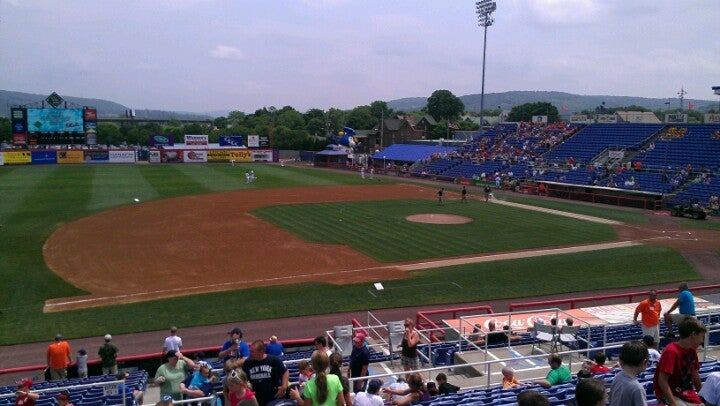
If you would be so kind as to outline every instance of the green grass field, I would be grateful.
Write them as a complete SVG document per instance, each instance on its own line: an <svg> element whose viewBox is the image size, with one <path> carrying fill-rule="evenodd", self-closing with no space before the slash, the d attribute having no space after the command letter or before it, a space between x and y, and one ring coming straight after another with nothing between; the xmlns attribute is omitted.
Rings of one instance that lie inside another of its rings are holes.
<svg viewBox="0 0 720 406"><path fill-rule="evenodd" d="M46 239L61 225L97 212L132 204L135 197L143 201L232 190L329 185L357 185L369 183L352 174L270 165L244 165L237 167L210 164L200 165L0 166L0 277L5 288L0 298L0 345L48 340L58 330L70 338L96 335L165 329L169 325L187 326L311 314L331 309L340 311L401 306L490 300L504 297L517 298L585 290L644 285L649 279L656 283L699 279L692 267L674 250L644 246L597 252L478 264L414 272L411 279L386 281L386 291L377 297L370 296L368 283L329 287L321 283L248 289L241 293L225 292L58 313L42 314L45 299L83 294L45 267L41 250ZM479 203L435 205L433 201L404 201L280 206L258 210L258 214L304 238L348 245L382 261L397 261L612 239L614 235L610 227L533 212ZM400 221L405 215L429 210L470 216L476 220L465 226L430 226ZM604 207L596 215L610 219L628 212ZM259 181L245 185L244 170L254 169ZM309 234L307 225L323 223L323 234ZM563 210L585 212L588 206L568 204ZM242 313L223 312L229 306L243 309ZM336 233L337 223L342 223L342 233ZM310 306L306 304L323 302L323 306ZM391 183L385 179L374 182Z"/></svg>

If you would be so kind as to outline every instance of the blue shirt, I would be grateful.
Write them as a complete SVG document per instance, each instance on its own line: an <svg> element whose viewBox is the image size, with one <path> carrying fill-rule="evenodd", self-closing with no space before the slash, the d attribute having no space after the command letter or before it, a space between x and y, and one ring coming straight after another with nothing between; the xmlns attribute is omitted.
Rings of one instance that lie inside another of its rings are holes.
<svg viewBox="0 0 720 406"><path fill-rule="evenodd" d="M229 359L245 358L249 357L249 345L245 342L241 340L237 351L233 353L233 352L228 353L228 354L224 359L224 361L231 360ZM219 351L223 351L229 349L233 344L233 340L227 340L223 345Z"/></svg>
<svg viewBox="0 0 720 406"><path fill-rule="evenodd" d="M689 315L696 316L695 309L694 299L692 294L689 290L685 290L680 293L678 297L679 307L679 314Z"/></svg>
<svg viewBox="0 0 720 406"><path fill-rule="evenodd" d="M284 347L282 343L278 342L271 342L266 345L266 349L264 353L277 356L282 356L284 352Z"/></svg>

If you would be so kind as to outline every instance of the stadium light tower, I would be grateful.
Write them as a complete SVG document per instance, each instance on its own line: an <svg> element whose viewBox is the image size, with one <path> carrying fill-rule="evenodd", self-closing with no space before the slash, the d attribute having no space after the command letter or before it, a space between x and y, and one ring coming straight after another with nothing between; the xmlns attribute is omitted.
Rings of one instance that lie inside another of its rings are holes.
<svg viewBox="0 0 720 406"><path fill-rule="evenodd" d="M476 11L478 18L478 25L484 28L483 56L482 71L481 97L480 128L480 134L483 135L484 113L484 97L485 75L486 46L487 42L487 28L493 24L494 20L490 15L496 10L496 2L489 0L476 1Z"/></svg>

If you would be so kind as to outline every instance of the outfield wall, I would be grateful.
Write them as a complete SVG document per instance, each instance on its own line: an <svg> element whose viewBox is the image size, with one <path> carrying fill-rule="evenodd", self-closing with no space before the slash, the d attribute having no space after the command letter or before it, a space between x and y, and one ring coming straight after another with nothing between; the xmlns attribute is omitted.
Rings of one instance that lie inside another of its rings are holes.
<svg viewBox="0 0 720 406"><path fill-rule="evenodd" d="M35 165L58 164L135 164L138 160L137 152L133 149L34 149L30 150L10 150L0 151L0 165ZM274 150L240 149L175 149L149 150L148 161L152 163L229 163L274 162L278 160L278 152Z"/></svg>

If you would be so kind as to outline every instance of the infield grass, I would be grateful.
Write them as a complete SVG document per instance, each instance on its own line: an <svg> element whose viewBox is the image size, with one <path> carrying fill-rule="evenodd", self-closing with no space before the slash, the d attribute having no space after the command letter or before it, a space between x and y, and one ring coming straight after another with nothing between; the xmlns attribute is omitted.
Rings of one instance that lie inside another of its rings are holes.
<svg viewBox="0 0 720 406"><path fill-rule="evenodd" d="M487 300L503 297L527 297L592 289L604 289L700 278L676 251L667 249L644 247L462 266L413 273L412 279L385 282L387 293L376 297L369 296L369 284L330 286L322 283L271 287L191 296L147 302L49 314L41 313L45 299L79 295L85 293L63 281L45 266L42 256L42 245L52 233L64 224L97 212L132 204L135 197L143 201L229 190L327 185L356 185L369 183L355 174L271 165L140 165L2 166L0 170L0 276L4 288L0 300L0 345L45 340L61 330L67 338L163 329L170 325L187 326L371 308ZM441 257L471 251L493 250L493 243L506 249L517 239L541 245L554 238L577 236L573 243L613 238L607 227L574 220L562 224L559 217L475 202L438 207L431 201L406 201L403 207L394 207L383 202L318 206L308 216L322 220L330 215L350 222L352 229L368 229L367 234L342 235L338 242L368 249L376 257L394 261L400 258ZM381 243L375 236L399 225L410 208L472 216L477 221L466 228L403 224L404 236L396 235ZM244 171L255 170L258 182L245 184ZM435 243L419 242L430 233ZM228 305L243 311L227 312ZM338 227L332 221L322 227ZM375 182L392 183L385 178ZM283 210L298 210L287 205Z"/></svg>

